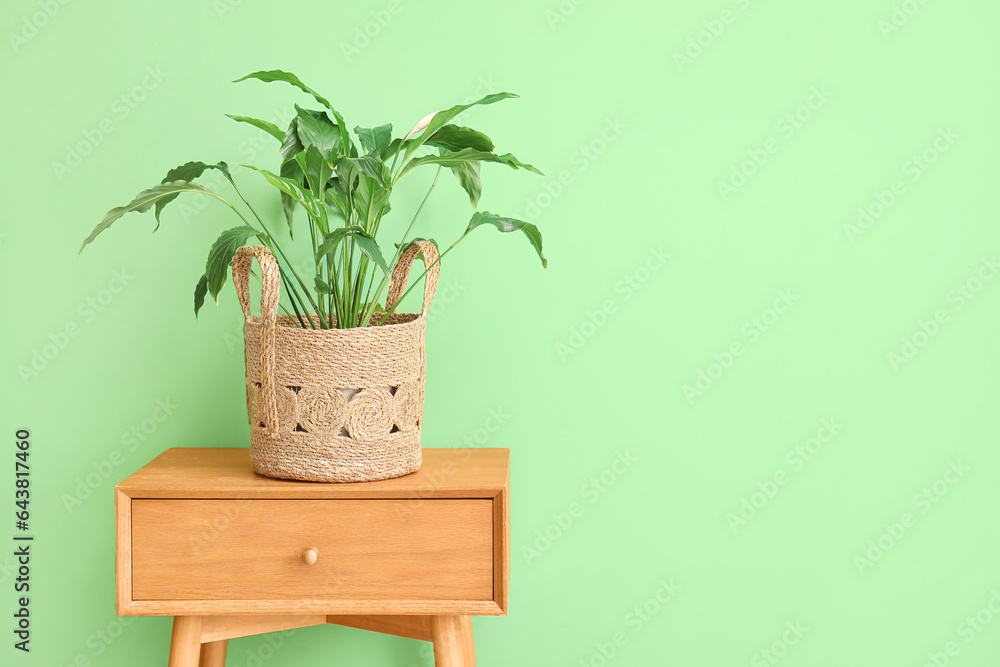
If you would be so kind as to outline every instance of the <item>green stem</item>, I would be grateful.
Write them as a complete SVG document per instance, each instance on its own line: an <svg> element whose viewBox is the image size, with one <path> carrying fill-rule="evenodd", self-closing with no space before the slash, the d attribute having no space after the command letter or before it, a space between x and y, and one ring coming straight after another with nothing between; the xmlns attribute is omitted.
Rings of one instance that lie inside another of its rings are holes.
<svg viewBox="0 0 1000 667"><path fill-rule="evenodd" d="M454 248L465 238L466 234L464 234L444 251L440 253L438 258L428 266L426 266L424 270L392 305L388 304L384 316L378 324L379 326L383 325L391 313L393 313L398 306L427 273L432 268L441 261L444 256Z"/></svg>
<svg viewBox="0 0 1000 667"><path fill-rule="evenodd" d="M418 217L437 183L441 170L441 166L438 166L434 179L401 239L401 241L388 265L390 270L394 270L396 263L405 247L406 238L411 232ZM385 275L376 290L373 301L369 302L368 306L365 310L361 326L367 326L374 312L374 307L372 304L378 300L389 279L389 275Z"/></svg>

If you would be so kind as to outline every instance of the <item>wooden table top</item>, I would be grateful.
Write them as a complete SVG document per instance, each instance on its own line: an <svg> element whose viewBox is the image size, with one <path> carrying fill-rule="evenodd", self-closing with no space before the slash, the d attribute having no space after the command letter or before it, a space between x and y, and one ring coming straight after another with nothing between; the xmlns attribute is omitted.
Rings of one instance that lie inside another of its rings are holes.
<svg viewBox="0 0 1000 667"><path fill-rule="evenodd" d="M206 498L338 499L359 498L470 498L492 497L507 488L509 476L509 450L498 448L423 448L423 466L415 473L397 478L373 482L349 483L327 483L272 479L258 475L253 471L248 448L219 448L180 447L168 449L115 487L131 498Z"/></svg>

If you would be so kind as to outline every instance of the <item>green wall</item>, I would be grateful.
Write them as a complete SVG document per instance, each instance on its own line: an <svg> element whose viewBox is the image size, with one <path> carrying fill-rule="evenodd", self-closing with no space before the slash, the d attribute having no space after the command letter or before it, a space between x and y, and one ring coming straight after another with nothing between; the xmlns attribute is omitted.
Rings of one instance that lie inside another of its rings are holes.
<svg viewBox="0 0 1000 667"><path fill-rule="evenodd" d="M287 68L332 99L352 125L391 122L402 132L427 113L494 91L516 91L522 98L472 111L464 120L547 175L485 167L483 209L531 219L542 229L550 267L544 271L524 240L483 228L447 258L429 335L424 443L433 447L465 442L512 449L511 614L474 621L480 665L995 665L1000 646L998 391L1000 303L997 213L999 7L987 0L626 2L350 2L7 0L0 51L4 169L0 249L4 294L2 418L4 441L2 554L12 554L14 430L31 428L32 652L13 650L13 557L0 556L4 665L165 665L169 619L115 619L112 486L168 446L247 446L240 312L231 286L194 324L190 298L212 240L235 220L220 206L168 208L154 237L152 216L126 217L77 258L79 243L103 214L187 159L277 166L273 142L223 113L287 120L293 103L310 101L286 86L228 82L256 69ZM229 665L429 665L419 642L318 627L271 640L252 638L232 642ZM420 233L450 244L469 220L468 200L449 177L429 201ZM235 174L274 221L279 201L253 173ZM413 210L432 175L427 170L393 198L396 210Z"/></svg>

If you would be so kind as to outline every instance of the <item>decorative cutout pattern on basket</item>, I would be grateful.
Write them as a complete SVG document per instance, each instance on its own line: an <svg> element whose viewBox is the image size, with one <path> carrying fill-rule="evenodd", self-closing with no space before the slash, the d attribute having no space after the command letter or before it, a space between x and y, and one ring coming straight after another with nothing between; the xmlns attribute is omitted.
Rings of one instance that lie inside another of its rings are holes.
<svg viewBox="0 0 1000 667"><path fill-rule="evenodd" d="M276 391L278 413L277 428L279 432L311 433L323 436L337 435L365 443L375 442L390 433L415 431L421 426L423 398L419 384L415 382L407 382L393 387L348 390L315 386L281 387ZM266 431L268 425L265 410L261 400L261 382L246 382L249 423L256 428Z"/></svg>

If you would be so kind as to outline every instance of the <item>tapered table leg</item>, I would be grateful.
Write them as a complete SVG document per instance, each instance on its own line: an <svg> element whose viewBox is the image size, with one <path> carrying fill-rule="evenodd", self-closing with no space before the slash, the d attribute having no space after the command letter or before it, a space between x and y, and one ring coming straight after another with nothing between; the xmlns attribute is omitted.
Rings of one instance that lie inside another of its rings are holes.
<svg viewBox="0 0 1000 667"><path fill-rule="evenodd" d="M168 667L199 667L201 640L201 616L174 616L170 653Z"/></svg>
<svg viewBox="0 0 1000 667"><path fill-rule="evenodd" d="M206 643L201 645L200 667L224 667L226 658L227 648L227 640Z"/></svg>
<svg viewBox="0 0 1000 667"><path fill-rule="evenodd" d="M475 667L475 655L471 617L467 615L440 615L431 617L431 630L435 661L435 667Z"/></svg>

